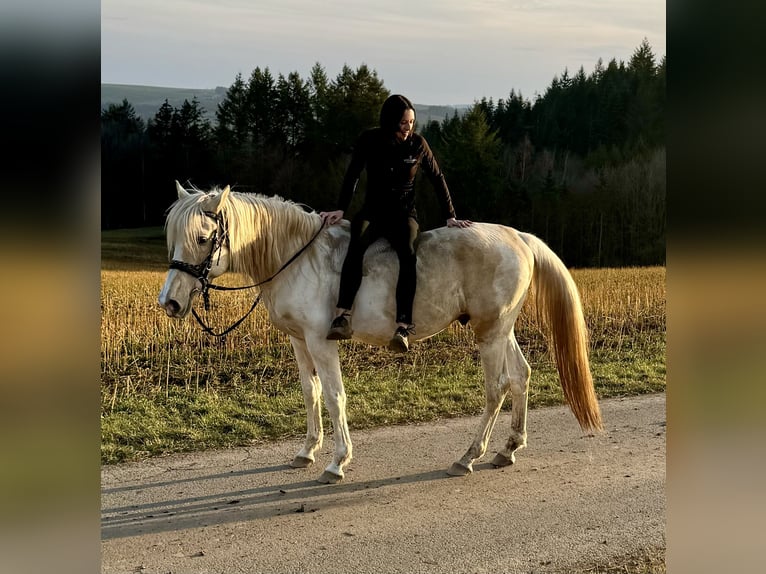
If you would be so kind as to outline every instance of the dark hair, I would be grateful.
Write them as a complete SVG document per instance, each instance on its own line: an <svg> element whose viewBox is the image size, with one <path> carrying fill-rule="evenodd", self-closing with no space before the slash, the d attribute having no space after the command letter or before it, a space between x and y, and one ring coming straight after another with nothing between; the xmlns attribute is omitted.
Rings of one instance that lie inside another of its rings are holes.
<svg viewBox="0 0 766 574"><path fill-rule="evenodd" d="M392 95L386 99L381 108L380 117L380 127L386 131L393 132L397 131L399 123L402 119L403 115L406 110L414 110L412 103L405 96L399 95Z"/></svg>

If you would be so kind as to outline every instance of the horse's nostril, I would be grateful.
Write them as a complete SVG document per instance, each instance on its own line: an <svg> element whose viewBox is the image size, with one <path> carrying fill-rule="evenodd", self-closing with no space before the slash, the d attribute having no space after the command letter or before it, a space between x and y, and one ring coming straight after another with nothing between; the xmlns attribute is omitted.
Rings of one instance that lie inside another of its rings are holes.
<svg viewBox="0 0 766 574"><path fill-rule="evenodd" d="M170 299L164 305L167 315L172 316L177 315L181 308L177 301Z"/></svg>

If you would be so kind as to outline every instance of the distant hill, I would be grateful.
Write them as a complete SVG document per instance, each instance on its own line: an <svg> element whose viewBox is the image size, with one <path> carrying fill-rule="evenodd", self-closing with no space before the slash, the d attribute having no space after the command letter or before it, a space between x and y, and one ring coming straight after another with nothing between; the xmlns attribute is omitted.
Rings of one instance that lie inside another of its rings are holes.
<svg viewBox="0 0 766 574"><path fill-rule="evenodd" d="M223 101L228 88L219 86L213 89L195 89L115 84L105 84L101 83L101 109L105 108L110 104L120 104L126 98L134 108L138 116L145 120L153 118L166 98L171 106L180 108L185 99L191 101L195 96L204 110L206 117L209 121L214 122L218 104Z"/></svg>
<svg viewBox="0 0 766 574"><path fill-rule="evenodd" d="M120 104L124 99L128 100L135 110L137 115L145 121L154 117L166 98L172 107L180 107L185 99L191 101L195 96L204 110L206 117L211 123L215 123L215 114L219 103L223 101L228 88L220 86L213 89L198 89L116 84L105 84L101 83L101 109L105 108L110 104ZM422 126L434 120L440 122L447 117L451 117L456 112L461 113L470 106L462 105L450 106L413 104L415 108L418 123Z"/></svg>

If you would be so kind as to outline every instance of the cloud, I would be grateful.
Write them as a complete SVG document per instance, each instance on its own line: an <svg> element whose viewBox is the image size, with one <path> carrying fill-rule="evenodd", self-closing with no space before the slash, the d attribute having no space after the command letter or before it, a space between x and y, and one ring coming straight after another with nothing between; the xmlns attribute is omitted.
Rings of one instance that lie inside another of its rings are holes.
<svg viewBox="0 0 766 574"><path fill-rule="evenodd" d="M527 94L546 88L553 76L565 68L592 70L598 59L626 59L646 36L657 54L665 53L665 12L663 0L635 0L617 3L602 0L563 1L429 0L415 3L404 0L371 3L351 0L327 0L321 3L298 0L223 0L208 2L197 0L169 0L159 3L148 0L104 0L102 7L102 77L105 82L201 87L230 84L237 72L247 76L256 67L267 67L275 74L296 71L305 77L313 64L319 61L332 77L345 63L353 67L366 62L386 83L410 88L405 93L419 94L433 103L467 103L484 95L505 96L512 87Z"/></svg>

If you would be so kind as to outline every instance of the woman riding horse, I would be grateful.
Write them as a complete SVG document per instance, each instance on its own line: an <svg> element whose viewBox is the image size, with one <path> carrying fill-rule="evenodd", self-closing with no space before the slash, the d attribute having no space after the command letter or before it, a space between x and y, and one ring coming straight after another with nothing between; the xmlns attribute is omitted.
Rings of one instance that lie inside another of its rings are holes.
<svg viewBox="0 0 766 574"><path fill-rule="evenodd" d="M411 102L403 95L392 95L383 104L380 114L380 126L363 132L356 143L343 183L336 210L319 214L329 226L340 222L349 206L359 181L362 170L367 169L368 181L364 205L351 222L351 239L342 269L336 317L332 322L327 338L332 340L351 339L353 332L351 325L351 309L362 279L362 265L365 251L377 238L385 237L399 258L399 273L396 288L396 314L397 328L388 346L396 352L406 352L409 348L408 335L414 332L412 311L416 288L416 254L414 245L419 229L415 207L414 181L418 168L422 164L436 192L446 219L446 226L462 228L472 225L470 220L457 220L445 179L424 137L414 132L415 111Z"/></svg>

